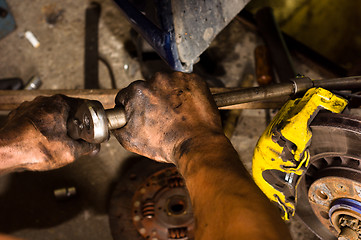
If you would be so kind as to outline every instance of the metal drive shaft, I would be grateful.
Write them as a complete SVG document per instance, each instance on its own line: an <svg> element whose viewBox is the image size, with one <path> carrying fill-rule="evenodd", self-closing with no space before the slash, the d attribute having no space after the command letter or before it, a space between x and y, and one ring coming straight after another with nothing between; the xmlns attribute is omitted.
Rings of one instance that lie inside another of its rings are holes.
<svg viewBox="0 0 361 240"><path fill-rule="evenodd" d="M213 95L215 101L218 107L222 107L249 102L272 99L278 97L291 96L297 93L303 92L313 87L322 87L331 90L354 89L361 89L361 77L349 77L347 78L340 78L324 80L312 80L308 78L301 78L293 79L288 83L277 84L261 87L248 88L230 92L219 93ZM82 139L91 143L101 143L105 141L109 138L111 130L117 129L123 127L126 123L126 117L124 109L118 106L112 109L105 110L101 103L95 100L86 100L77 110L73 118L68 121L68 135L75 139Z"/></svg>
<svg viewBox="0 0 361 240"><path fill-rule="evenodd" d="M265 86L242 89L235 91L228 92L216 94L213 95L214 98L218 107L220 107L238 104L255 101L267 100L279 97L290 96L298 93L303 92L313 87L320 87L324 88L328 90L344 90L361 89L361 77L351 77L339 78L320 80L312 80L309 78L303 77L305 78L299 78L293 79L288 83L284 83Z"/></svg>

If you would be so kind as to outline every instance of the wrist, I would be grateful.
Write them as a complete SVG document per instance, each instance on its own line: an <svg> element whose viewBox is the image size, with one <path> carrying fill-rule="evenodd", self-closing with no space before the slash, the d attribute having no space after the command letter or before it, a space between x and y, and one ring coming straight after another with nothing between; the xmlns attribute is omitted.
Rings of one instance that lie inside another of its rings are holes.
<svg viewBox="0 0 361 240"><path fill-rule="evenodd" d="M0 159L2 160L2 164L0 166L0 174L10 172L22 170L26 169L30 170L31 163L36 161L37 156L34 153L34 146L30 143L38 140L33 137L24 135L24 133L30 133L22 129L13 130L4 128L0 130Z"/></svg>
<svg viewBox="0 0 361 240"><path fill-rule="evenodd" d="M186 176L190 168L194 169L211 164L216 164L217 161L222 162L226 156L231 156L234 158L238 159L238 155L231 144L227 137L223 133L219 133L209 132L211 133L200 134L186 139L177 145L174 151L174 162L177 166L181 173Z"/></svg>
<svg viewBox="0 0 361 240"><path fill-rule="evenodd" d="M176 161L177 160L181 159L194 151L197 151L198 148L206 147L210 145L211 143L218 142L224 143L228 142L228 140L226 136L225 136L223 132L220 133L216 132L207 132L205 133L198 133L184 139L175 146L173 154L173 155Z"/></svg>

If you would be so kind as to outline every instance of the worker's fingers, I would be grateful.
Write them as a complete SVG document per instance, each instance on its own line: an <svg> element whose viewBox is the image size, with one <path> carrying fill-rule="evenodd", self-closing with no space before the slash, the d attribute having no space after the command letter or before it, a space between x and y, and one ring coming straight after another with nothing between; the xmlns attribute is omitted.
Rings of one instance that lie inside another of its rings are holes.
<svg viewBox="0 0 361 240"><path fill-rule="evenodd" d="M166 73L162 73L158 72L152 78L147 81L150 87L154 90L158 89L167 90L178 88L187 88L188 82L186 76L188 74L186 74L179 72L174 72L170 74Z"/></svg>
<svg viewBox="0 0 361 240"><path fill-rule="evenodd" d="M7 235L0 234L0 240L24 240L16 237L15 237Z"/></svg>
<svg viewBox="0 0 361 240"><path fill-rule="evenodd" d="M123 128L115 130L113 130L111 131L121 145L126 149L131 149L132 147L132 142L133 136L131 136L131 133L130 133Z"/></svg>
<svg viewBox="0 0 361 240"><path fill-rule="evenodd" d="M138 95L140 98L143 94L143 92L146 88L146 82L142 80L139 80L132 82L129 86L119 91L117 95L116 94L115 103L117 105L121 105L126 106L130 99Z"/></svg>
<svg viewBox="0 0 361 240"><path fill-rule="evenodd" d="M74 154L76 159L77 158L81 156L87 155L92 156L96 155L100 150L100 144L92 144L82 140L78 140L76 146L77 144Z"/></svg>
<svg viewBox="0 0 361 240"><path fill-rule="evenodd" d="M180 72L174 72L170 74L166 73L156 73L152 78L147 81L151 87L156 88L163 89L167 89L182 88L186 89L190 87L191 86L196 86L196 84L199 88L200 84L202 87L206 86L205 82L196 74L187 74Z"/></svg>

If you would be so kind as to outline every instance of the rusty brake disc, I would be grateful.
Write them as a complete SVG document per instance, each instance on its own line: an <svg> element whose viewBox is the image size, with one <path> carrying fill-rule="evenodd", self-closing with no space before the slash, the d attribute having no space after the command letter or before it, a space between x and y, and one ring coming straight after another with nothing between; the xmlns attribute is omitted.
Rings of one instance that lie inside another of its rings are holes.
<svg viewBox="0 0 361 240"><path fill-rule="evenodd" d="M313 135L311 145L309 149L311 156L310 164L297 189L297 198L296 213L315 234L322 239L333 240L337 239L348 240L354 240L361 239L361 167L360 163L361 159L361 117L349 116L341 114L321 113L315 119L311 125Z"/></svg>

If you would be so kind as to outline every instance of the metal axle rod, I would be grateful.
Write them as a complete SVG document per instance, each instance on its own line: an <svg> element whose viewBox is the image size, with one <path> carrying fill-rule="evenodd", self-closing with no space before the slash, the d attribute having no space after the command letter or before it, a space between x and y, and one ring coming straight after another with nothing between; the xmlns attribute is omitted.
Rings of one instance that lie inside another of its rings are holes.
<svg viewBox="0 0 361 240"><path fill-rule="evenodd" d="M336 78L332 79L320 80L312 80L309 78L300 78L292 79L289 83L285 83L249 88L243 89L239 89L235 91L217 93L213 95L218 107L230 106L244 103L265 100L273 99L281 97L291 96L298 93L304 92L309 89L313 87L320 87L324 88L328 90L344 90L361 89L361 77L356 77Z"/></svg>
<svg viewBox="0 0 361 240"><path fill-rule="evenodd" d="M57 94L62 94L70 97L79 98L94 100L101 102L105 109L113 108L115 104L115 98L120 89L78 89L76 90L9 90L0 90L0 111L10 111L18 107L22 102L27 101L31 101L38 96L51 96ZM229 106L220 107L220 109L272 109L281 107L285 101L284 99L273 99L275 100L261 101L257 101L245 103ZM240 88L211 88L212 94L233 91Z"/></svg>
<svg viewBox="0 0 361 240"><path fill-rule="evenodd" d="M338 78L322 80L312 80L308 78L302 78L294 79L287 83L277 84L260 87L244 88L245 89L235 88L210 88L219 109L259 109L278 108L282 106L288 97L300 92L303 92L312 87L321 87L330 90L344 90L361 89L361 75L354 77ZM23 101L30 101L39 96L50 96L56 94L63 94L72 97L83 98L93 100L97 100L101 102L105 109L113 108L115 96L119 90L115 89L110 89L106 90L100 89L78 89L76 90L33 90L29 91L23 90L0 90L0 110L12 110L19 106Z"/></svg>

